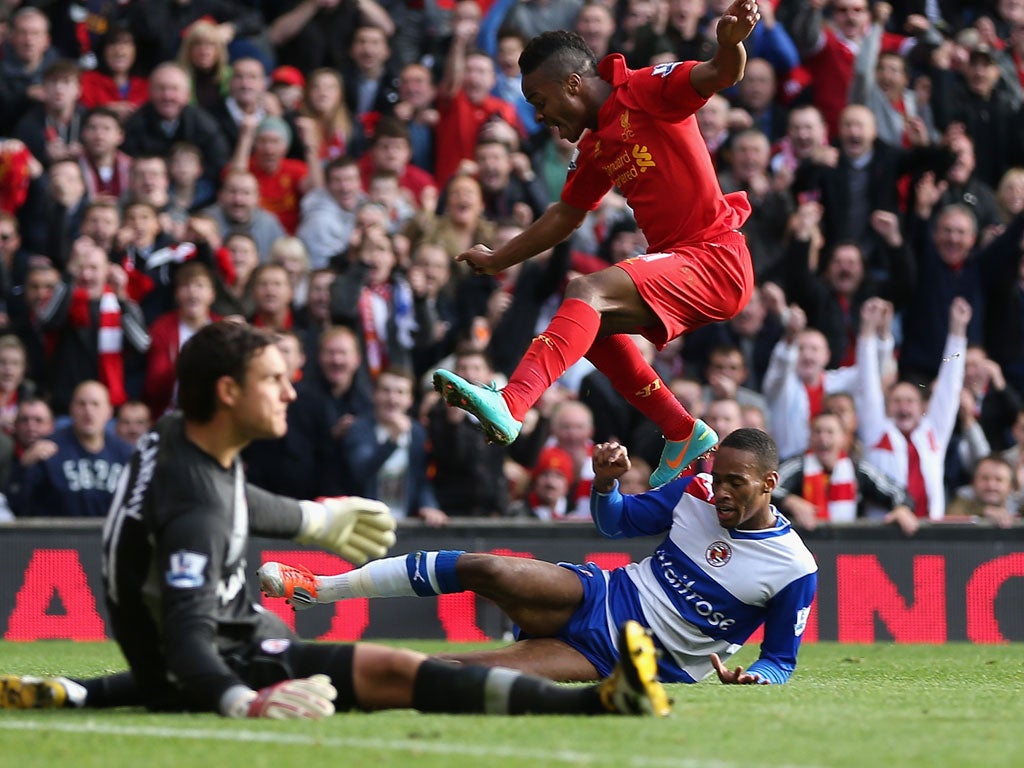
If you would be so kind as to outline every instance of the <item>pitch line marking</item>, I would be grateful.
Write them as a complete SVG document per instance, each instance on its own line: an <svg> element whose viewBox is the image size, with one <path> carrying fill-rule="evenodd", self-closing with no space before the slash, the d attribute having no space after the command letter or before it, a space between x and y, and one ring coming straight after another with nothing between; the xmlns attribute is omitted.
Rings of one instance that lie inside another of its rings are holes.
<svg viewBox="0 0 1024 768"><path fill-rule="evenodd" d="M545 751L541 750L526 750L517 746L496 746L486 747L439 741L411 740L385 740L342 737L320 737L312 735L252 731L245 729L227 731L192 728L176 728L161 726L128 726L105 724L90 719L80 723L56 722L49 720L17 720L0 721L0 730L55 732L117 736L161 738L200 741L204 740L249 743L263 743L332 748L360 748L394 752L413 752L476 757L497 757L581 765L609 764L635 766L639 768L757 768L765 765L746 761L739 763L684 757L660 759L649 756L636 756L628 760L612 759L604 755L570 750ZM812 765L772 765L772 768L813 768Z"/></svg>

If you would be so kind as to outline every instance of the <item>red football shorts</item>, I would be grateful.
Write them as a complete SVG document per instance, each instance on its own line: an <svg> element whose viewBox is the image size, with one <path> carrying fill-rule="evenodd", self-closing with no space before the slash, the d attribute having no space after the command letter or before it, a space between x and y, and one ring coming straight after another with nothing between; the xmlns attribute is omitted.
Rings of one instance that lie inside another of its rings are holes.
<svg viewBox="0 0 1024 768"><path fill-rule="evenodd" d="M744 236L738 232L728 232L712 242L685 246L676 251L665 253L650 253L628 259L615 265L628 273L641 297L661 323L642 328L638 332L661 349L672 339L708 324L731 319L746 305L753 291L754 283L752 260Z"/></svg>

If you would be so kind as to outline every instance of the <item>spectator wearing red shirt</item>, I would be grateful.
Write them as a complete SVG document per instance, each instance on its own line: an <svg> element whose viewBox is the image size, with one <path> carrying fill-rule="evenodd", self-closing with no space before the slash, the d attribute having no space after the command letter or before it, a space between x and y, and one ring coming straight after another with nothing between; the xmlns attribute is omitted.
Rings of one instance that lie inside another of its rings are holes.
<svg viewBox="0 0 1024 768"><path fill-rule="evenodd" d="M850 87L853 82L855 54L864 43L872 23L871 9L867 0L810 0L800 5L790 25L790 33L801 55L803 65L811 75L813 87L813 101L823 114L832 137L838 134L840 114L849 102ZM883 32L881 43L882 51L900 51L907 44L908 38ZM825 24L824 7L831 5L829 23Z"/></svg>
<svg viewBox="0 0 1024 768"><path fill-rule="evenodd" d="M149 327L150 341L142 399L154 415L158 418L173 406L177 383L176 368L178 353L184 343L200 328L218 318L210 313L215 297L215 284L212 272L206 264L193 260L179 266L174 275L174 289L175 309L158 317Z"/></svg>
<svg viewBox="0 0 1024 768"><path fill-rule="evenodd" d="M79 160L90 199L101 197L119 198L128 192L132 159L119 149L124 140L124 133L118 114L107 107L97 107L86 115L81 134L82 154Z"/></svg>
<svg viewBox="0 0 1024 768"><path fill-rule="evenodd" d="M708 324L733 318L748 301L754 288L751 256L740 228L752 211L745 192L723 194L694 115L710 96L742 79L746 58L744 43L760 17L753 0L734 0L717 24L718 47L710 61L673 62L633 71L617 53L598 63L579 35L558 30L535 37L522 53L523 91L541 119L568 141L579 142L561 197L532 226L497 250L478 245L458 256L478 273L495 274L552 247L572 234L614 185L625 198L649 244L648 253L569 281L564 300L545 331L537 335L503 390L476 386L445 370L435 372L435 385L448 402L473 411L493 440L507 445L516 439L526 413L552 383L585 354L628 402L661 427L667 442L651 486L668 483L719 442L713 430L684 409L627 334L640 333L660 349L675 338Z"/></svg>
<svg viewBox="0 0 1024 768"><path fill-rule="evenodd" d="M258 123L249 115L242 120L238 142L232 158L231 167L236 170L249 170L257 179L262 207L275 214L288 234L294 234L299 224L301 199L310 188L323 186L323 172L319 157L319 129L309 118L300 118L297 122L307 149L307 162L285 157L292 138L292 131L283 119L278 117L265 117Z"/></svg>
<svg viewBox="0 0 1024 768"><path fill-rule="evenodd" d="M428 189L436 193L436 182L434 176L422 169L411 164L412 150L409 127L403 120L390 116L382 118L377 122L369 150L358 161L364 190L368 190L371 178L379 171L389 171L398 174L400 187L408 191L420 207L424 201L423 192ZM437 194L428 194L428 198L434 198Z"/></svg>
<svg viewBox="0 0 1024 768"><path fill-rule="evenodd" d="M470 50L472 26L458 25L454 32L437 103L440 116L436 133L444 139L437 141L435 175L439 184L443 187L465 159L473 159L479 131L488 120L500 119L517 128L521 137L526 136L513 105L491 94L497 82L494 62L486 53Z"/></svg>
<svg viewBox="0 0 1024 768"><path fill-rule="evenodd" d="M88 109L102 106L112 110L123 121L148 100L149 88L147 79L131 74L135 65L137 50L133 33L127 27L115 27L106 34L100 44L97 70L82 72L80 103Z"/></svg>

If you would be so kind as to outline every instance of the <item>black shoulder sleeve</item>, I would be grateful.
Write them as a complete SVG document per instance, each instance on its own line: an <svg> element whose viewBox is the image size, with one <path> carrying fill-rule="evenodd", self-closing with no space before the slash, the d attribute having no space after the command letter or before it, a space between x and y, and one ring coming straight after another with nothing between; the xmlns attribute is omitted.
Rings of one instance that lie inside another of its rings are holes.
<svg viewBox="0 0 1024 768"><path fill-rule="evenodd" d="M292 539L298 534L302 516L298 501L287 497L271 493L252 484L246 483L246 494L249 510L249 526L252 534L272 538Z"/></svg>

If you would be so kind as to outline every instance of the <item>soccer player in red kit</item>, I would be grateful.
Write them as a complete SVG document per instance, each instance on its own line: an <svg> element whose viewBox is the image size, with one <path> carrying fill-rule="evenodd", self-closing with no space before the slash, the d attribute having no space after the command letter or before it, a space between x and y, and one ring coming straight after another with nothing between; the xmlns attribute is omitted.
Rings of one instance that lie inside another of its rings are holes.
<svg viewBox="0 0 1024 768"><path fill-rule="evenodd" d="M741 80L747 59L743 43L760 18L755 0L734 0L717 25L717 48L710 61L669 63L630 71L621 55L611 54L599 63L579 35L563 31L546 32L533 39L521 54L522 90L539 120L558 130L560 138L579 143L561 197L532 226L496 251L479 244L457 257L479 273L494 274L534 256L567 238L614 185L626 198L649 244L648 253L570 281L560 308L546 330L536 337L503 390L471 383L444 369L434 374L434 385L448 403L476 414L490 440L507 445L517 438L523 417L549 385L584 354L609 379L624 398L661 427L667 441L659 465L650 478L654 487L670 481L717 444L719 438L709 426L687 413L626 334L639 333L661 347L671 339L709 323L731 319L746 305L753 288L753 268L745 238L738 231L752 211L745 192L723 194L694 115L711 95Z"/></svg>

